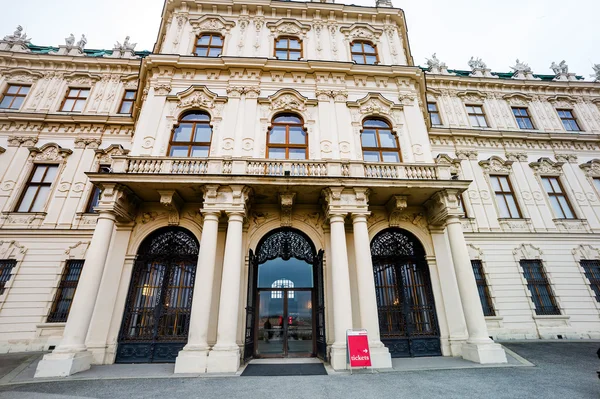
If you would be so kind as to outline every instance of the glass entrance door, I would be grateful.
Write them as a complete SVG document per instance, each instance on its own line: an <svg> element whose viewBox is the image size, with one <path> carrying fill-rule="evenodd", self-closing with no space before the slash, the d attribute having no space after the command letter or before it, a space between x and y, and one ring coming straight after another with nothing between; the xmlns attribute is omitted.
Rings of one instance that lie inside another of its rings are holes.
<svg viewBox="0 0 600 399"><path fill-rule="evenodd" d="M260 357L280 357L311 356L314 352L314 328L312 306L312 290L297 290L288 288L279 290L258 290L258 327L256 355Z"/></svg>

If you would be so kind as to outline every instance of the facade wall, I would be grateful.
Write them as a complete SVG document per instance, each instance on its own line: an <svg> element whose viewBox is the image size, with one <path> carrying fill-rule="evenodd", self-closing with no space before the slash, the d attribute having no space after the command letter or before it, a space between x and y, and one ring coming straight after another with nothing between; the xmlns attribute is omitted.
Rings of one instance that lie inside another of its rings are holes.
<svg viewBox="0 0 600 399"><path fill-rule="evenodd" d="M444 355L458 356L468 335L447 229L436 224L426 203L438 192L455 187L450 175L404 187L406 178L381 184L382 175L360 176L363 180L353 180L352 170L363 170L361 139L362 120L371 116L388 120L399 140L403 164L451 169L457 180L471 184L461 197L466 214L461 220L471 259L482 260L496 315L487 317L488 333L496 339L600 338L599 305L578 262L582 259L600 259L600 196L591 179L599 177L600 85L588 82L529 81L432 74L413 66L402 11L316 3L264 3L226 6L175 2L166 8L155 52L142 60L26 53L0 52L0 93L10 84L31 84L31 91L19 111L0 110L0 258L18 260L0 300L0 352L47 349L59 343L65 324L45 322L67 259L85 259L98 215L85 212L93 187L87 174L94 175L100 165L110 164L141 202L131 220L116 225L86 341L96 363L113 363L135 256L143 239L158 228L175 224L189 229L201 242L206 185L247 184L247 169L207 182L194 175L176 188L184 199L177 208L163 202L158 190L178 180L172 175L133 181L126 173L155 175L157 162L169 159L167 151L173 128L188 110L209 112L213 131L209 160L218 165L266 161L266 136L274 114L294 111L303 118L309 141L308 162L319 161L328 168L345 166L350 172L338 175L332 185L347 184L371 188L367 210L370 239L388 227L401 227L417 235L426 249ZM254 185L253 205L246 215L243 238L244 270L241 276L236 343L243 344L249 253L266 233L285 224L304 231L325 254L324 274L328 344L334 345L332 239L321 195L323 176L301 176L303 180L292 188L299 194L289 221L273 191L281 191L268 177ZM520 267L519 259L541 259L561 311L559 316L537 316ZM42 163L60 165L43 212L14 212L34 165ZM216 344L227 226L224 216L219 227L207 344ZM500 219L489 178L490 172L509 176L523 218ZM540 175L559 176L577 218L556 219L540 181ZM352 327L361 328L361 298L351 223L347 223L346 232ZM274 60L273 40L282 35L299 35L306 50L300 62ZM349 42L358 38L374 40L382 65L355 65L350 62ZM207 32L224 35L223 58L192 57L195 36ZM81 114L59 111L68 87L90 87L91 93ZM470 126L465 105L482 105L490 128L476 130ZM510 106L528 107L536 130L519 130ZM572 109L583 131L566 132L555 109ZM125 90L139 88L133 115L117 114ZM431 126L426 110L426 102L437 103L443 126ZM395 195L407 196L408 203L396 210L390 204Z"/></svg>

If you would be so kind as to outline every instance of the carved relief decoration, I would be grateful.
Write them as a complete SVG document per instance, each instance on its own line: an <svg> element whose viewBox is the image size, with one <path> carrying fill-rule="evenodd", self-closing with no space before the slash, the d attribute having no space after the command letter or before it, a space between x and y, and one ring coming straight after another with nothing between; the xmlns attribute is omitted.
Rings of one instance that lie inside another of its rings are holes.
<svg viewBox="0 0 600 399"><path fill-rule="evenodd" d="M400 118L398 113L403 110L403 106L395 103L382 96L381 94L369 93L368 95L356 101L347 103L347 105L350 110L353 117L353 122L361 122L362 119L367 116L378 116L382 115L390 117L394 123L398 124Z"/></svg>
<svg viewBox="0 0 600 399"><path fill-rule="evenodd" d="M32 147L38 142L38 138L37 137L27 136L9 136L8 139L8 145L11 147L18 147L22 145L22 146L27 147Z"/></svg>
<svg viewBox="0 0 600 399"><path fill-rule="evenodd" d="M508 94L501 97L505 100L506 100L509 105L514 106L527 106L530 102L534 101L532 96L521 93L511 93L513 94Z"/></svg>
<svg viewBox="0 0 600 399"><path fill-rule="evenodd" d="M72 73L65 75L64 78L69 84L74 85L81 85L90 86L102 79L101 75L87 73L81 72L72 72Z"/></svg>
<svg viewBox="0 0 600 399"><path fill-rule="evenodd" d="M482 92L473 90L468 90L470 91L466 91L458 92L456 95L460 98L462 98L465 103L483 103L486 98L487 98L487 94L486 94Z"/></svg>
<svg viewBox="0 0 600 399"><path fill-rule="evenodd" d="M85 255L88 248L90 244L90 242L86 241L80 241L75 244L67 248L65 252L69 259L85 259Z"/></svg>
<svg viewBox="0 0 600 399"><path fill-rule="evenodd" d="M435 159L435 163L438 164L446 165L450 165L450 169L452 174L458 174L460 171L460 159L456 158L452 158L447 154L439 154Z"/></svg>
<svg viewBox="0 0 600 399"><path fill-rule="evenodd" d="M573 254L577 262L584 260L600 260L600 250L589 245L585 245L581 244L572 250L572 254Z"/></svg>
<svg viewBox="0 0 600 399"><path fill-rule="evenodd" d="M97 149L100 145L102 142L102 140L98 138L92 138L78 137L74 139L75 148L82 149L89 148L93 149Z"/></svg>
<svg viewBox="0 0 600 399"><path fill-rule="evenodd" d="M474 150L456 150L456 155L458 159L463 160L477 160L478 158L478 151Z"/></svg>
<svg viewBox="0 0 600 399"><path fill-rule="evenodd" d="M27 250L25 246L20 245L17 241L12 240L10 241L0 241L0 259L11 259L22 260Z"/></svg>
<svg viewBox="0 0 600 399"><path fill-rule="evenodd" d="M475 260L482 260L483 252L480 248L472 244L467 244L467 247L469 254L470 259Z"/></svg>
<svg viewBox="0 0 600 399"><path fill-rule="evenodd" d="M517 260L541 260L543 253L539 248L534 246L530 244L522 244L513 250L513 254Z"/></svg>
<svg viewBox="0 0 600 399"><path fill-rule="evenodd" d="M578 161L578 156L574 154L563 154L555 153L555 157L557 161L564 163L571 163L576 164Z"/></svg>
<svg viewBox="0 0 600 399"><path fill-rule="evenodd" d="M511 172L512 168L513 161L507 160L506 161L501 158L497 156L493 156L486 160L480 161L479 164L484 170L485 172L490 173L505 173L507 174Z"/></svg>
<svg viewBox="0 0 600 399"><path fill-rule="evenodd" d="M189 21L193 28L193 31L195 35L205 32L215 32L224 35L228 33L235 26L235 22L226 20L219 15L213 14L206 14L201 17L196 19L190 19Z"/></svg>
<svg viewBox="0 0 600 399"><path fill-rule="evenodd" d="M168 212L168 224L172 226L177 226L180 222L180 215L182 207L184 203L183 199L179 195L175 190L158 190L160 197L160 204L166 208Z"/></svg>
<svg viewBox="0 0 600 399"><path fill-rule="evenodd" d="M553 104L555 107L560 108L567 108L571 107L576 103L576 99L574 97L563 95L556 95L558 96L553 96L548 98L547 101Z"/></svg>
<svg viewBox="0 0 600 399"><path fill-rule="evenodd" d="M580 167L588 177L600 177L600 159L594 159L586 163L580 165Z"/></svg>
<svg viewBox="0 0 600 399"><path fill-rule="evenodd" d="M38 72L23 68L12 68L10 69L0 70L0 74L5 76L7 81L10 83L12 82L17 83L34 83L38 80L43 78L45 74Z"/></svg>
<svg viewBox="0 0 600 399"><path fill-rule="evenodd" d="M65 149L54 143L48 143L39 148L35 147L29 148L30 154L30 161L62 161L72 154L72 150L68 149Z"/></svg>
<svg viewBox="0 0 600 399"><path fill-rule="evenodd" d="M507 160L515 162L527 162L528 158L528 156L526 152L506 152L505 155L507 159Z"/></svg>
<svg viewBox="0 0 600 399"><path fill-rule="evenodd" d="M555 162L550 159L546 157L541 157L537 162L533 162L528 165L537 173L540 174L560 175L563 173L562 168L565 162Z"/></svg>
<svg viewBox="0 0 600 399"><path fill-rule="evenodd" d="M105 149L98 149L95 151L96 157L95 165L101 165L99 164L107 165L112 164L112 156L123 156L128 154L129 150L125 149L120 145L113 144Z"/></svg>
<svg viewBox="0 0 600 399"><path fill-rule="evenodd" d="M267 98L259 98L258 102L261 104L267 105L271 111L291 111L306 112L309 106L317 106L317 101L308 99L295 90L291 89L282 89Z"/></svg>
<svg viewBox="0 0 600 399"><path fill-rule="evenodd" d="M210 113L212 118L220 118L222 109L224 105L227 101L227 97L221 97L211 91L205 86L193 85L184 91L167 97L167 102L175 103L180 114L187 110L194 109L205 109Z"/></svg>
<svg viewBox="0 0 600 399"><path fill-rule="evenodd" d="M281 219L281 226L291 227L292 223L292 211L296 193L280 193L279 196L281 208L280 221Z"/></svg>
<svg viewBox="0 0 600 399"><path fill-rule="evenodd" d="M277 22L270 22L266 24L273 36L286 35L296 36L301 37L305 37L307 32L310 30L310 26L299 22L294 19L283 18Z"/></svg>
<svg viewBox="0 0 600 399"><path fill-rule="evenodd" d="M373 28L371 25L363 23L355 23L351 25L340 26L340 31L344 36L346 40L350 42L352 41L361 39L370 41L376 44L381 36L384 30Z"/></svg>

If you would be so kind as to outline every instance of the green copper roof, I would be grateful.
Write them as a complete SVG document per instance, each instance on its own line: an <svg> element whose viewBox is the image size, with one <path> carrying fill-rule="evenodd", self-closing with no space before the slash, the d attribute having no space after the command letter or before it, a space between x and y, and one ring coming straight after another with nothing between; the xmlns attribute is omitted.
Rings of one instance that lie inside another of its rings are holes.
<svg viewBox="0 0 600 399"><path fill-rule="evenodd" d="M46 46L39 46L31 44L27 44L32 53L37 54L48 54L51 52L56 52L59 50L58 47ZM113 51L110 50L83 49L85 56L92 57L100 57L112 55ZM152 53L149 51L135 51L134 54L139 57L143 58L147 56Z"/></svg>

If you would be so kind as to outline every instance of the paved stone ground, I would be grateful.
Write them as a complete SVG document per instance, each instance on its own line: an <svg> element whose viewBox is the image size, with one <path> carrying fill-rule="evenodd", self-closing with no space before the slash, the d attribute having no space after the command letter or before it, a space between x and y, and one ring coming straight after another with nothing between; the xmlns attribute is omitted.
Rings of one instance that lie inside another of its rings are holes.
<svg viewBox="0 0 600 399"><path fill-rule="evenodd" d="M536 365L531 367L480 368L445 370L430 370L351 375L344 373L326 376L271 377L171 378L47 382L28 384L0 386L0 398L45 398L52 399L75 398L143 398L166 397L199 398L256 398L260 399L325 398L330 399L345 398L477 398L596 399L600 398L600 381L596 375L596 370L600 369L600 359L595 355L600 343L588 342L536 342L532 343L505 343L507 347Z"/></svg>

